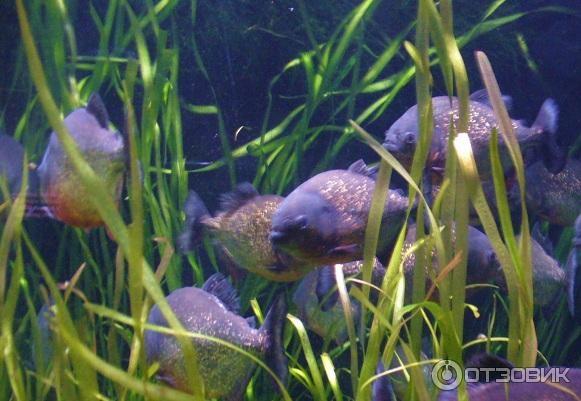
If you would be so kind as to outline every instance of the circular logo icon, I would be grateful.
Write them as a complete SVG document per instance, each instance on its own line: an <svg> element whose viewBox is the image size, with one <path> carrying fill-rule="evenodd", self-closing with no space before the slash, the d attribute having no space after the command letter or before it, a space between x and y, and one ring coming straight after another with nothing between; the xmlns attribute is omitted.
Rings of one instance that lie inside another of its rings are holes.
<svg viewBox="0 0 581 401"><path fill-rule="evenodd" d="M442 360L433 366L431 373L432 380L436 387L444 391L456 389L459 385L462 379L461 369L459 364L454 361L450 360Z"/></svg>

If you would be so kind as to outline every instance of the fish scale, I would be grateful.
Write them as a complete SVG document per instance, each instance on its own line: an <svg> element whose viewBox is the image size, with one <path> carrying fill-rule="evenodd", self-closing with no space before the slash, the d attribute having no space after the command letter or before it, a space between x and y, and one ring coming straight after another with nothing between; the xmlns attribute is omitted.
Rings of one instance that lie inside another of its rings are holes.
<svg viewBox="0 0 581 401"><path fill-rule="evenodd" d="M534 123L528 128L521 120L511 120L514 134L522 152L525 165L530 165L541 158L551 173L557 173L563 168L565 159L564 153L557 144L556 139L558 108L553 100L547 99L543 104ZM485 91L480 90L470 96L468 132L479 173L483 180L492 181L489 153L489 145L492 129L499 126ZM433 128L432 141L428 155L430 167L441 173L441 169L445 166L447 155L447 147L451 120L456 127L459 119L459 104L457 98L450 99L447 95L432 98L433 114ZM410 168L413 156L419 139L417 105L407 110L400 118L396 120L386 132L383 146L395 156L406 168ZM508 149L501 134L499 140L499 155L506 174L512 170L512 163Z"/></svg>
<svg viewBox="0 0 581 401"><path fill-rule="evenodd" d="M315 266L356 261L362 258L364 237L373 195L375 189L374 170L367 167L363 161L359 160L351 165L348 170L331 170L316 175L303 183L287 196L273 216L270 238L275 248L290 255L298 260ZM388 190L382 221L379 249L392 242L403 224L409 200L398 191Z"/></svg>
<svg viewBox="0 0 581 401"><path fill-rule="evenodd" d="M286 313L286 305L283 297L278 297L267 315L263 327L256 329L250 326L248 321L233 311L239 309L238 296L232 296L234 290L221 274L217 273L210 277L203 288L187 287L173 291L166 299L173 312L187 331L223 340L245 351L258 358L274 362L272 367L284 382L287 367L280 365L286 362L283 354L280 337ZM199 372L204 384L206 398L221 398L241 400L244 389L257 365L252 359L224 345L208 339L190 338L196 356ZM174 336L146 330L144 337L148 363L159 363L157 375L159 379L182 391L191 391L190 386L197 383L189 383L181 344ZM168 325L159 308L154 305L147 320L150 324L167 327ZM211 288L210 283L219 285Z"/></svg>
<svg viewBox="0 0 581 401"><path fill-rule="evenodd" d="M73 111L64 119L64 123L83 157L97 175L103 179L113 199L119 202L127 157L123 137L118 133L108 128L108 117L101 99L97 94L93 94L89 100L86 108L80 108ZM93 228L104 224L102 219L96 207L91 203L91 191L85 186L54 131L50 137L48 146L38 169L38 174L42 199L48 206L54 217L70 225L85 228Z"/></svg>
<svg viewBox="0 0 581 401"><path fill-rule="evenodd" d="M197 194L191 190L185 205L186 222L185 227L180 237L178 246L182 252L189 252L199 243L206 233L213 240L223 261L231 267L234 274L239 273L241 269L251 272L273 281L294 281L303 276L315 266L295 259L274 249L269 238L271 228L272 216L283 201L282 197L275 195L260 195L249 183L242 183L235 190L222 196L223 201L219 211L212 217Z"/></svg>
<svg viewBox="0 0 581 401"><path fill-rule="evenodd" d="M551 174L542 163L538 162L527 168L525 174L527 184L526 189L527 209L553 224L565 226L573 225L575 219L581 212L581 160L578 160L570 158L567 162L563 170L557 174ZM513 197L518 198L518 191L514 190Z"/></svg>

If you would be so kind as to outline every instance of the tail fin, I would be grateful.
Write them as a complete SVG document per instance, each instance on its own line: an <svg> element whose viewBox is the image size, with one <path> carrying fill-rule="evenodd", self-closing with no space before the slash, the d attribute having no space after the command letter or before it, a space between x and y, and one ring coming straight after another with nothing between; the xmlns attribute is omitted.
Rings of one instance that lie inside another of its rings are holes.
<svg viewBox="0 0 581 401"><path fill-rule="evenodd" d="M268 313L260 330L266 332L270 340L268 348L266 352L266 363L273 371L283 383L286 383L288 375L288 360L284 353L284 348L282 342L282 337L284 325L286 319L287 307L286 301L284 293L279 293L276 297Z"/></svg>
<svg viewBox="0 0 581 401"><path fill-rule="evenodd" d="M544 138L544 143L548 151L549 152L543 152L544 163L548 171L549 171L553 174L557 174L564 168L566 161L566 154L562 148L557 143L556 137L558 126L558 106L554 100L549 98L545 100L532 127L534 129L542 131Z"/></svg>
<svg viewBox="0 0 581 401"><path fill-rule="evenodd" d="M395 399L394 396L391 381L388 376L384 375L375 380L372 385L372 401L392 401ZM376 369L376 374L380 374L385 371L383 363L380 360Z"/></svg>
<svg viewBox="0 0 581 401"><path fill-rule="evenodd" d="M179 236L177 242L177 246L180 253L187 253L192 251L202 240L204 232L204 228L202 223L203 219L209 217L209 212L201 199L196 192L191 190L189 193L184 206L184 210L186 217L184 230L182 232Z"/></svg>

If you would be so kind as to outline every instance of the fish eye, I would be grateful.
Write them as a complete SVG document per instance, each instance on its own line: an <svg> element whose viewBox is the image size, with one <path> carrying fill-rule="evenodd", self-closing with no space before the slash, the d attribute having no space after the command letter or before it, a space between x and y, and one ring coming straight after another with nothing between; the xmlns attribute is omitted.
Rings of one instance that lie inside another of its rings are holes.
<svg viewBox="0 0 581 401"><path fill-rule="evenodd" d="M414 144L416 141L414 133L410 132L406 132L404 135L404 141L408 144Z"/></svg>
<svg viewBox="0 0 581 401"><path fill-rule="evenodd" d="M488 266L498 266L499 264L498 260L495 253L493 251L489 251L486 256L488 264Z"/></svg>
<svg viewBox="0 0 581 401"><path fill-rule="evenodd" d="M308 222L308 220L306 216L304 215L300 215L296 217L292 223L293 227L294 227L299 230L303 230L307 228Z"/></svg>

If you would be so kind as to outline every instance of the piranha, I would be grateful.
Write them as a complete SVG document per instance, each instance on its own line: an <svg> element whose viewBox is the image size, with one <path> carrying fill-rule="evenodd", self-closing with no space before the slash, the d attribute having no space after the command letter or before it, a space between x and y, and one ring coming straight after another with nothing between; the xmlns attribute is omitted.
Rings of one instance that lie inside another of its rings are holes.
<svg viewBox="0 0 581 401"><path fill-rule="evenodd" d="M0 178L4 179L7 186L8 193L11 197L19 192L21 187L23 165L25 154L24 149L21 144L16 141L11 137L4 134L0 133ZM0 186L0 202L2 199L2 191Z"/></svg>
<svg viewBox="0 0 581 401"><path fill-rule="evenodd" d="M25 151L22 145L11 137L7 135L0 133L0 178L5 180L7 195L14 198L20 191L23 177L22 177L25 159ZM27 202L38 197L38 177L34 169L28 167L28 174ZM0 203L2 203L4 198L2 189L0 186Z"/></svg>
<svg viewBox="0 0 581 401"><path fill-rule="evenodd" d="M566 287L567 281L566 272L552 256L552 244L548 244L548 239L542 236L538 230L538 226L533 227L531 241L531 252L533 273L534 305L547 306L555 302L557 298L561 296Z"/></svg>
<svg viewBox="0 0 581 401"><path fill-rule="evenodd" d="M373 382L372 387L372 401L395 401L396 397L394 391L390 378L386 374L378 378ZM386 372L383 363L379 360L376 370L376 375Z"/></svg>
<svg viewBox="0 0 581 401"><path fill-rule="evenodd" d="M38 312L37 317L38 335L39 333L38 342L39 348L36 347L36 342L32 342L32 360L38 371L45 371L50 366L54 353L54 340L50 322L55 316L55 302L50 298L47 302L45 302Z"/></svg>
<svg viewBox="0 0 581 401"><path fill-rule="evenodd" d="M393 357L391 361L390 370L394 369L390 374L381 376L373 382L372 389L372 401L391 401L404 400L408 398L407 393L411 377L409 370L411 364L400 344L395 349ZM420 367L426 389L430 394L434 389L433 382L431 378L432 364L428 363L429 358L424 351L424 343L420 355L421 367ZM376 374L380 374L386 371L383 363L380 358L376 370Z"/></svg>
<svg viewBox="0 0 581 401"><path fill-rule="evenodd" d="M490 378L488 382L468 383L467 390L470 401L530 401L534 400L551 401L581 401L581 369L560 367L555 367L553 372L546 369L538 374L548 377L546 381L526 382L519 380L506 383L499 380L504 378L514 367L510 362L493 355L488 355L483 358L484 363L474 364L467 363L466 367L486 369L501 368L505 370L493 376L494 372L490 373ZM442 390L437 401L458 401L457 390L448 391ZM524 372L513 375L518 378L523 378ZM479 378L487 376L482 372Z"/></svg>
<svg viewBox="0 0 581 401"><path fill-rule="evenodd" d="M302 261L308 262L318 266L355 261L363 258L363 242L375 184L373 173L361 159L351 165L348 170L332 170L321 173L311 178L299 186L287 196L273 216L270 239L275 247ZM389 190L382 218L379 249L392 242L404 223L408 206L408 199L401 191Z"/></svg>
<svg viewBox="0 0 581 401"><path fill-rule="evenodd" d="M534 296L533 300L535 305L545 307L553 305L565 288L567 282L566 273L552 256L551 245L547 238L543 237L537 224L533 229L531 240L532 266ZM506 284L504 275L489 238L476 228L469 226L468 233L468 255L466 285L491 283L499 286L502 291L506 291ZM403 268L406 281L406 288L412 288L413 276L413 270L415 266L415 254L409 252L415 242L415 225L410 225L403 248ZM472 289L465 294L469 299L477 296L477 291ZM431 253L433 267L437 262L434 249ZM428 278L436 274L428 272ZM432 285L429 280L427 285Z"/></svg>
<svg viewBox="0 0 581 401"><path fill-rule="evenodd" d="M580 213L575 222L575 233L572 242L573 246L568 256L566 264L567 278L567 297L569 310L571 314L577 322L581 323L581 277L579 277L581 273L581 215Z"/></svg>
<svg viewBox="0 0 581 401"><path fill-rule="evenodd" d="M306 327L324 339L332 339L339 344L344 342L348 337L343 308L338 296L334 265L327 265L319 268L309 273L300 281L293 294L293 302L297 308L297 316L302 320ZM363 266L363 261L355 261L340 265L346 278L359 275ZM383 265L375 257L372 273L372 283L377 286L381 285L381 281L386 271ZM360 305L355 299L351 299L352 313L354 321L358 321L360 314Z"/></svg>
<svg viewBox="0 0 581 401"><path fill-rule="evenodd" d="M534 123L529 128L520 120L512 120L512 124L526 164L542 159L547 169L553 174L557 173L564 167L565 155L556 142L558 108L553 99L547 99L543 104ZM470 95L468 134L470 138L476 162L482 179L491 181L491 169L489 155L489 144L492 129L498 125L485 90L480 90ZM445 166L450 123L451 118L456 124L459 118L459 108L458 99L445 96L432 98L433 116L433 134L427 162L430 173L440 176ZM417 105L407 110L385 133L384 147L390 152L405 166L409 168L419 139ZM511 165L508 149L504 144L502 137L499 137L499 150L502 164L508 171ZM504 102L510 105L511 99L506 97Z"/></svg>
<svg viewBox="0 0 581 401"><path fill-rule="evenodd" d="M217 273L208 278L202 288L188 287L175 290L166 299L173 312L187 331L213 337L228 342L265 361L284 383L287 376L287 362L282 345L282 331L286 314L286 303L283 296L278 296L267 314L263 326L255 330L252 320L243 318L239 314L240 305L238 296L223 274ZM207 399L220 398L230 401L242 401L245 389L256 367L256 363L248 357L216 342L192 337L192 345L197 359L197 363ZM188 381L183 353L179 342L174 336L146 329L144 336L146 355L149 364L158 363L157 378L175 388L189 393L193 384ZM169 327L157 305L152 308L147 322L153 325Z"/></svg>
<svg viewBox="0 0 581 401"><path fill-rule="evenodd" d="M581 212L581 161L569 157L563 170L557 174L552 174L541 162L537 162L526 168L526 199L527 209L552 224L567 226L573 225L575 219Z"/></svg>
<svg viewBox="0 0 581 401"><path fill-rule="evenodd" d="M531 250L532 268L533 294L533 303L538 306L550 309L556 305L560 296L564 293L567 283L567 278L565 270L559 265L558 261L554 259L552 251L552 245L548 239L540 232L539 225L535 225L531 233ZM506 291L506 281L503 273L499 270L495 283L504 291Z"/></svg>
<svg viewBox="0 0 581 401"><path fill-rule="evenodd" d="M494 282L502 273L499 262L489 239L485 234L472 226L468 226L468 252L466 285L484 284ZM413 274L416 262L416 254L410 251L416 243L416 228L415 224L410 224L404 244L402 254L404 255L403 264L403 269L406 282L406 295L408 299L412 292ZM437 260L435 248L430 253L433 268L437 268ZM469 297L474 296L478 291L473 289L465 294ZM436 271L427 271L427 278L434 277ZM428 280L427 285L431 287L431 280Z"/></svg>
<svg viewBox="0 0 581 401"><path fill-rule="evenodd" d="M127 158L124 139L121 134L109 128L109 116L101 98L96 92L90 96L86 107L76 109L64 118L64 123L76 144L81 154L98 176L102 178L108 189L110 196L115 200L119 202ZM42 199L48 206L51 216L69 225L89 229L104 225L104 223L97 209L90 200L90 193L76 172L56 134L52 132L50 137L48 146L38 169L38 174Z"/></svg>
<svg viewBox="0 0 581 401"><path fill-rule="evenodd" d="M215 242L222 254L230 262L241 268L273 281L294 281L305 275L314 266L295 259L278 250L274 249L269 240L272 218L275 211L283 201L282 197L275 195L260 195L250 183L242 183L237 186L234 191L221 195L219 210L213 218L201 199L194 191L190 191L184 207L186 218L185 227L178 240L178 247L182 253L190 252L201 240L205 234L209 234Z"/></svg>

